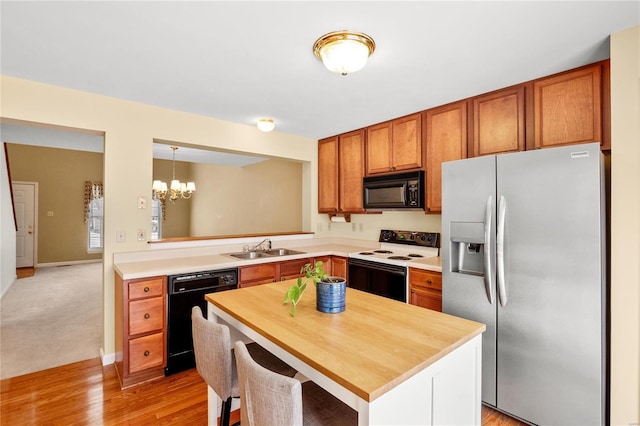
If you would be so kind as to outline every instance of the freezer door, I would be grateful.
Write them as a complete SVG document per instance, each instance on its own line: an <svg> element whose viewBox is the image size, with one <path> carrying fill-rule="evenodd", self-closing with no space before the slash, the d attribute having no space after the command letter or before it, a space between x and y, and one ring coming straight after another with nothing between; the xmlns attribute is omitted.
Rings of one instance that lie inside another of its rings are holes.
<svg viewBox="0 0 640 426"><path fill-rule="evenodd" d="M536 424L552 425L583 424L604 424L604 325L605 318L603 254L602 162L599 144L587 144L497 156L497 197L502 201L503 211L498 211L498 217L504 215L504 222L498 224L498 235L504 224L504 297L498 297L497 408Z"/></svg>
<svg viewBox="0 0 640 426"><path fill-rule="evenodd" d="M482 401L492 405L496 405L496 327L495 272L494 262L495 256L495 155L442 163L442 237L441 242L443 286L442 284L443 312L486 324L486 329L482 337Z"/></svg>

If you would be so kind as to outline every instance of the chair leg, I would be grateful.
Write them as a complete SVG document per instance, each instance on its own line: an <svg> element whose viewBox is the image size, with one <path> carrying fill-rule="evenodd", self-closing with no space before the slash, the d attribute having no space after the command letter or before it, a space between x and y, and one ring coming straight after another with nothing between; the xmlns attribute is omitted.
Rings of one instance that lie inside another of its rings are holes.
<svg viewBox="0 0 640 426"><path fill-rule="evenodd" d="M221 412L220 422L220 426L229 426L230 420L230 415L232 403L232 397L230 397L224 401L222 401Z"/></svg>

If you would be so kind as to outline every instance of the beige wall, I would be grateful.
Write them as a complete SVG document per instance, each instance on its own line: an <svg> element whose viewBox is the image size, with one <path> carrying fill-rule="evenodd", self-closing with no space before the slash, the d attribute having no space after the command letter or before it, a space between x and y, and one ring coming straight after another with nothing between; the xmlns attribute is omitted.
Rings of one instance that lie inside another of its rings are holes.
<svg viewBox="0 0 640 426"><path fill-rule="evenodd" d="M87 225L84 221L84 184L85 180L102 182L103 169L103 155L98 153L14 144L7 144L12 178L15 181L39 182L38 207L38 252L37 265L98 259L102 257L101 253L87 253ZM48 211L53 212L53 216L46 215Z"/></svg>
<svg viewBox="0 0 640 426"><path fill-rule="evenodd" d="M300 162L280 160L268 160L243 167L224 166L205 164L193 164L193 174L197 187L192 211L191 236L230 235L298 231L302 229L302 166Z"/></svg>
<svg viewBox="0 0 640 426"><path fill-rule="evenodd" d="M613 34L611 38L612 155L611 234L611 421L611 425L640 425L640 138L640 26L636 27Z"/></svg>

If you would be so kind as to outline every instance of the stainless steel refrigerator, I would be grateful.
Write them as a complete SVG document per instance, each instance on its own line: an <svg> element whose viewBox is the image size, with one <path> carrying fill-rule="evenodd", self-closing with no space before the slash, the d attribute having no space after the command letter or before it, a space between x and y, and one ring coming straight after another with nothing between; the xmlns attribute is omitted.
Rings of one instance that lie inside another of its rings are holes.
<svg viewBox="0 0 640 426"><path fill-rule="evenodd" d="M488 328L483 335L482 400L488 405L534 424L579 425L605 424L606 360L605 206L603 160L598 143L594 143L466 159L442 164L442 200L443 312L485 323Z"/></svg>

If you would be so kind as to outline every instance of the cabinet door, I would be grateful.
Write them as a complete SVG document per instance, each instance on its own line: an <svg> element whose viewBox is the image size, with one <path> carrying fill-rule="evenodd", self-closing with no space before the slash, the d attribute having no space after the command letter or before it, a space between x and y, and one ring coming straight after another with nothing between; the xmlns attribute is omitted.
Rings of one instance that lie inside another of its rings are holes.
<svg viewBox="0 0 640 426"><path fill-rule="evenodd" d="M314 258L314 266L317 262L321 261L322 263L322 267L324 272L329 275L333 275L333 270L332 265L331 256L324 256L322 257L318 257Z"/></svg>
<svg viewBox="0 0 640 426"><path fill-rule="evenodd" d="M426 213L441 212L441 166L442 162L466 158L467 154L467 105L466 101L459 102L431 109L424 112L426 151Z"/></svg>
<svg viewBox="0 0 640 426"><path fill-rule="evenodd" d="M431 290L425 289L418 287L410 287L410 293L409 302L410 304L437 311L442 313L442 303L441 292L436 292Z"/></svg>
<svg viewBox="0 0 640 426"><path fill-rule="evenodd" d="M318 211L321 213L329 213L338 211L339 206L338 195L338 167L339 163L338 154L338 137L318 141Z"/></svg>
<svg viewBox="0 0 640 426"><path fill-rule="evenodd" d="M594 142L602 142L602 65L598 64L593 66L538 80L533 83L534 109L534 148L542 148L570 144Z"/></svg>
<svg viewBox="0 0 640 426"><path fill-rule="evenodd" d="M473 156L478 156L509 152L525 151L525 94L524 85L477 97L472 100L473 108Z"/></svg>
<svg viewBox="0 0 640 426"><path fill-rule="evenodd" d="M347 258L338 256L332 256L331 260L332 268L332 275L335 276L345 278L348 283L348 278Z"/></svg>
<svg viewBox="0 0 640 426"><path fill-rule="evenodd" d="M339 173L340 191L339 189L340 210L346 212L359 212L364 211L362 198L363 194L364 160L364 146L365 134L364 130L354 131L340 136L339 141L339 159L340 157Z"/></svg>
<svg viewBox="0 0 640 426"><path fill-rule="evenodd" d="M416 114L409 116L400 118L393 121L392 134L392 170L397 171L416 169L422 167L422 137L421 114Z"/></svg>
<svg viewBox="0 0 640 426"><path fill-rule="evenodd" d="M392 122L386 122L367 128L366 153L367 175L381 173L386 173L393 170L392 165Z"/></svg>

